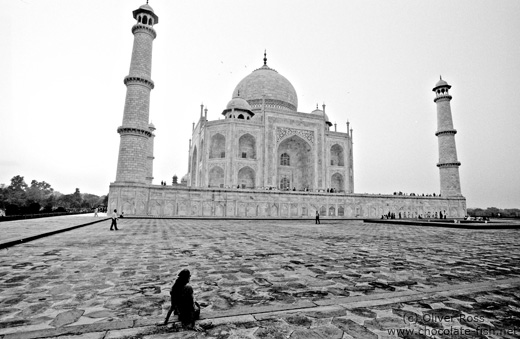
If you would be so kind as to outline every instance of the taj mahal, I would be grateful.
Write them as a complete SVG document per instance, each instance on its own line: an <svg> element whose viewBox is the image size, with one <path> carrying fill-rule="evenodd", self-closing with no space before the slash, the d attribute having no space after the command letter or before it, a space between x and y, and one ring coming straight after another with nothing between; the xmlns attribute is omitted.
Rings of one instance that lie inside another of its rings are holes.
<svg viewBox="0 0 520 339"><path fill-rule="evenodd" d="M127 89L122 124L116 131L121 135L116 177L109 190L109 209L121 211L126 215L164 217L275 218L311 218L317 212L329 218L375 218L388 213L395 213L408 218L433 215L440 212L450 217L463 217L466 213L466 202L461 193L457 155L450 103L449 84L441 78L433 88L437 110L437 136L439 147L440 194L436 196L414 196L367 194L356 194L354 190L353 149L353 131L347 121L347 132L338 132L337 127L330 122L324 104L311 112L299 112L297 92L291 83L276 70L268 66L266 53L258 68L244 78L235 86L228 104L222 108L222 119L207 120L207 110L201 104L199 120L192 127L192 137L189 142L189 157L187 173L180 182L165 186L153 183L154 140L156 127L149 122L150 91L155 87L151 77L152 45L156 35L154 27L160 20L151 7L146 3L132 13L136 22L132 29L134 40L129 75L123 79Z"/></svg>
<svg viewBox="0 0 520 339"><path fill-rule="evenodd" d="M233 91L232 98L222 112L224 120L208 121L202 107L200 120L194 129L190 145L190 154L188 175L185 179L189 187L253 189L262 189L305 192L317 192L327 190L340 193L353 193L352 140L350 133L342 133L330 130L332 125L325 112L325 106L310 113L297 112L298 100L296 91L290 82L275 70L267 66L267 59L264 52L264 64L242 80Z"/></svg>

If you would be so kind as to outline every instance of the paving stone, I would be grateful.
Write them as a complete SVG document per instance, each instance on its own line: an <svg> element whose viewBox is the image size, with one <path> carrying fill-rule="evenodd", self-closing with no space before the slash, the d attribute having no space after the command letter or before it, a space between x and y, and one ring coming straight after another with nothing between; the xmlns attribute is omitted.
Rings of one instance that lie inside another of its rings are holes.
<svg viewBox="0 0 520 339"><path fill-rule="evenodd" d="M55 327L59 327L70 324L75 322L83 315L84 311L85 310L70 310L72 311L68 311L61 313L59 313L50 324L51 326Z"/></svg>
<svg viewBox="0 0 520 339"><path fill-rule="evenodd" d="M312 322L313 321L300 313L296 313L298 314L293 314L281 317L283 318L287 323L296 326L301 327L305 327L307 328L311 326Z"/></svg>
<svg viewBox="0 0 520 339"><path fill-rule="evenodd" d="M383 330L392 329L397 329L407 327L407 326L403 320L395 317L378 317L377 319L373 319L365 321L363 325L370 329L375 329L383 331Z"/></svg>
<svg viewBox="0 0 520 339"><path fill-rule="evenodd" d="M351 308L353 309L349 309L349 311L359 316L370 318L376 318L376 313L366 308Z"/></svg>
<svg viewBox="0 0 520 339"><path fill-rule="evenodd" d="M109 311L103 310L99 311L92 312L85 314L85 317L94 318L105 318L114 316L114 313Z"/></svg>
<svg viewBox="0 0 520 339"><path fill-rule="evenodd" d="M104 337L104 339L112 339L129 338L133 338L144 335L161 330L154 326L149 327L129 328L128 329L112 330L108 331Z"/></svg>
<svg viewBox="0 0 520 339"><path fill-rule="evenodd" d="M49 339L104 339L106 334L106 332L89 332L91 333L86 333L82 334L69 336L70 335L52 337L46 338Z"/></svg>
<svg viewBox="0 0 520 339"><path fill-rule="evenodd" d="M332 326L322 326L324 327L319 327L308 329L298 329L293 332L290 337L292 339L321 339L319 338L328 339L341 339L343 336L343 331L342 331L336 327Z"/></svg>
<svg viewBox="0 0 520 339"><path fill-rule="evenodd" d="M309 317L315 318L319 318L340 317L345 316L347 312L343 307L337 306L328 306L326 307L321 307L310 310L305 312L305 315Z"/></svg>
<svg viewBox="0 0 520 339"><path fill-rule="evenodd" d="M349 335L355 338L364 339L378 339L378 336L374 333L366 328L366 327L359 324L349 319L343 318L336 318L332 320L332 324Z"/></svg>

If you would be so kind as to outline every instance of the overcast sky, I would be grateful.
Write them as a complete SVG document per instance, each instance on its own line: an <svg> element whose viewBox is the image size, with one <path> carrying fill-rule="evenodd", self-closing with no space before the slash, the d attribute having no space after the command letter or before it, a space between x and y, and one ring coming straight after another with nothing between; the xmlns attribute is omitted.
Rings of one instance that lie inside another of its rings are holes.
<svg viewBox="0 0 520 339"><path fill-rule="evenodd" d="M198 120L201 102L208 107L208 120L219 119L238 82L263 64L263 51L267 49L268 64L292 83L298 95L299 112L310 112L319 104L325 103L328 116L344 133L348 119L354 131L354 187L356 193L391 193L395 191L422 193L439 192L436 110L432 89L441 75L452 87L452 109L460 168L461 185L468 207L520 208L520 1L350 1L342 0L246 1L242 0L166 1L153 0L149 3L159 17L153 49L152 77L156 87L152 90L150 117L156 128L154 173L155 183L186 174L188 167L188 146L193 122ZM120 136L115 132L122 121L126 88L122 80L128 74L133 40L130 27L135 23L131 13L146 1L0 0L0 125L0 183L8 184L14 175L23 175L28 183L33 179L47 181L61 193L72 193L77 186L83 193L106 194L110 183L115 179Z"/></svg>

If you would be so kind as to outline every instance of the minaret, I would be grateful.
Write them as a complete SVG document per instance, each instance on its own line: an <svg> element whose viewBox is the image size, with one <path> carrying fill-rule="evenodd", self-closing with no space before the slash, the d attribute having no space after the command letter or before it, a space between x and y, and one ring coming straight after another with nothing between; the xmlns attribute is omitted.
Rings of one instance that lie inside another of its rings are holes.
<svg viewBox="0 0 520 339"><path fill-rule="evenodd" d="M449 93L450 85L445 81L441 77L433 89L436 94L434 101L437 105L437 121L438 129L435 134L438 138L439 154L439 161L438 165L440 173L440 192L442 197L461 196L460 180L459 175L459 167L461 164L457 159L457 154L455 140L455 135L457 132L453 127L452 114L450 104L452 97Z"/></svg>
<svg viewBox="0 0 520 339"><path fill-rule="evenodd" d="M134 39L129 75L124 78L124 83L127 87L123 119L122 124L117 130L120 135L120 144L116 177L116 182L126 182L149 183L152 175L148 172L149 140L154 135L149 127L149 115L150 91L155 87L151 77L152 45L156 35L153 25L158 23L158 18L150 6L146 3L132 13L137 22L132 28Z"/></svg>

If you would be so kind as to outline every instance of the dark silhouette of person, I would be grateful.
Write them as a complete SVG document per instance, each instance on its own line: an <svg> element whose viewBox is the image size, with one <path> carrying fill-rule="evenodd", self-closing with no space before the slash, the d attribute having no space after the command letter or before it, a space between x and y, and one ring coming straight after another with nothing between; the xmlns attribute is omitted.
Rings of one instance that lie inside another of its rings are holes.
<svg viewBox="0 0 520 339"><path fill-rule="evenodd" d="M173 311L175 315L177 315L182 324L182 326L188 329L199 330L195 325L195 321L199 319L200 315L200 307L198 303L194 301L193 288L188 284L191 276L189 269L182 269L180 272L170 292L171 300L171 305L163 325L166 325Z"/></svg>
<svg viewBox="0 0 520 339"><path fill-rule="evenodd" d="M319 218L320 216L319 211L316 211L316 216L315 218L316 222L314 223L319 224L320 224L320 218Z"/></svg>

